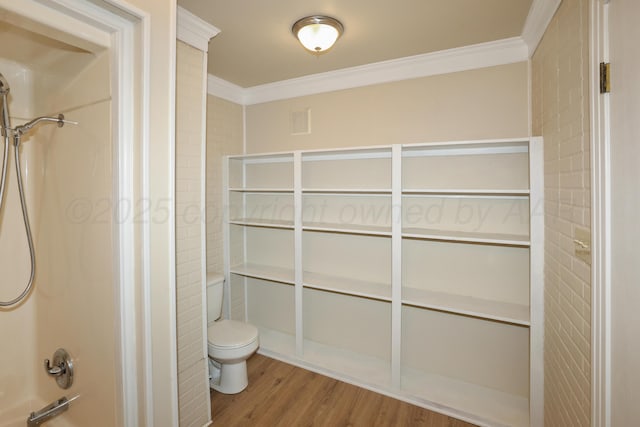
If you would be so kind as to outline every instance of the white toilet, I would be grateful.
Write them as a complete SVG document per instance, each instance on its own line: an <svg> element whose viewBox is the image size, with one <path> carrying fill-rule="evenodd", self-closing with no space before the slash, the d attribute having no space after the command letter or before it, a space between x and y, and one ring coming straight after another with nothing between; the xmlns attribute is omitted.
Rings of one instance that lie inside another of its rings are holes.
<svg viewBox="0 0 640 427"><path fill-rule="evenodd" d="M248 384L246 361L257 349L259 344L257 327L246 323L232 320L220 320L222 312L224 276L210 273L207 277L207 296L208 348L210 376L210 387L218 392L226 394L237 394L246 388Z"/></svg>

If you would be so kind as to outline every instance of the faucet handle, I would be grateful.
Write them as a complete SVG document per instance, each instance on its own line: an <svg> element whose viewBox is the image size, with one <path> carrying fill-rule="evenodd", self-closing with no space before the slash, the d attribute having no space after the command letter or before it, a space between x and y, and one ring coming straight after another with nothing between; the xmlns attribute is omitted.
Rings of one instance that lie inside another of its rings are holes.
<svg viewBox="0 0 640 427"><path fill-rule="evenodd" d="M64 374L66 370L66 364L63 362L56 366L51 366L50 364L50 360L45 358L44 363L44 368L48 375L56 377Z"/></svg>
<svg viewBox="0 0 640 427"><path fill-rule="evenodd" d="M71 357L67 351L60 348L54 354L52 361L48 359L44 359L44 368L46 373L50 376L55 378L59 387L63 389L68 389L73 384L74 374L74 363Z"/></svg>

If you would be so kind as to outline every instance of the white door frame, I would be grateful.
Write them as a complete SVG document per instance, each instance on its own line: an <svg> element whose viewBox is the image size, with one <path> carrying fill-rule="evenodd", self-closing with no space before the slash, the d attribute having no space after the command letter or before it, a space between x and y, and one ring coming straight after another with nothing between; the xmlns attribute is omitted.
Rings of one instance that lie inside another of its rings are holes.
<svg viewBox="0 0 640 427"><path fill-rule="evenodd" d="M600 62L609 62L608 17L608 0L591 0L590 45L591 160L592 229L591 300L592 310L591 325L592 337L591 348L592 364L591 385L591 423L592 427L610 427L611 423L611 285L611 264L610 260L611 248L611 226L610 222L611 214L610 137L609 94L600 94Z"/></svg>
<svg viewBox="0 0 640 427"><path fill-rule="evenodd" d="M148 200L148 185L144 185L147 169L136 176L137 157L148 170L149 148L150 95L149 91L150 69L150 15L123 0L103 0L91 2L84 0L0 0L0 7L53 29L58 35L70 34L87 42L89 46L102 46L111 50L112 73L113 165L114 177L113 197L114 211L114 266L116 281L115 286L116 360L119 376L116 380L119 410L117 414L118 426L137 427L143 419L146 426L153 425L153 394L151 368L151 332L149 266L146 260L149 253L149 221L142 221L142 240L135 246L140 227L135 224L135 200ZM136 183L141 177L143 185Z"/></svg>

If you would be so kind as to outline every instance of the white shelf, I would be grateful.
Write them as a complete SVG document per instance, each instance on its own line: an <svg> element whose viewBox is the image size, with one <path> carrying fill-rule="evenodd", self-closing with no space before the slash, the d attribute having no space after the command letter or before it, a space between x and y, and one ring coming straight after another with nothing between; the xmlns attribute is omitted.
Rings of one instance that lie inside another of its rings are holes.
<svg viewBox="0 0 640 427"><path fill-rule="evenodd" d="M293 162L293 152L277 152L275 153L262 153L252 154L230 155L228 160L236 160L243 161L247 163L289 163Z"/></svg>
<svg viewBox="0 0 640 427"><path fill-rule="evenodd" d="M515 139L488 140L451 141L414 144L406 144L402 146L402 151L403 157L416 156L424 156L445 155L449 156L495 154L496 153L503 154L528 152L530 138L517 138Z"/></svg>
<svg viewBox="0 0 640 427"><path fill-rule="evenodd" d="M441 411L460 418L465 418L476 424L492 426L529 427L529 398L502 392L489 388L438 375L430 374L404 367L401 379L402 385L402 395L420 406Z"/></svg>
<svg viewBox="0 0 640 427"><path fill-rule="evenodd" d="M258 353L281 360L286 357L287 358L295 357L295 337L291 334L290 334L258 326L259 346Z"/></svg>
<svg viewBox="0 0 640 427"><path fill-rule="evenodd" d="M391 195L391 189L377 189L355 188L303 188L302 191L303 193L312 194L365 194L369 195L370 194L374 195L378 194L383 195Z"/></svg>
<svg viewBox="0 0 640 427"><path fill-rule="evenodd" d="M330 149L307 150L302 153L302 162L311 161L338 160L365 159L378 158L391 158L391 146L375 146L371 147L344 148Z"/></svg>
<svg viewBox="0 0 640 427"><path fill-rule="evenodd" d="M348 234L371 235L390 237L391 235L391 226L385 226L364 225L356 224L334 224L328 223L308 222L302 225L303 230L308 231L314 231L331 232Z"/></svg>
<svg viewBox="0 0 640 427"><path fill-rule="evenodd" d="M319 273L304 272L303 277L304 287L344 294L354 296L370 298L385 301L391 301L391 284L376 283L338 277L328 275Z"/></svg>
<svg viewBox="0 0 640 427"><path fill-rule="evenodd" d="M259 328L259 336L260 342L259 353L345 382L376 391L388 390L391 386L390 369L390 362L364 354L337 348L305 339L303 343L304 352L298 357L295 352L295 339L293 335L264 328Z"/></svg>
<svg viewBox="0 0 640 427"><path fill-rule="evenodd" d="M229 220L230 224L238 225L259 227L272 228L289 229L293 229L294 227L293 221L281 220L265 219L247 218L245 219L235 219Z"/></svg>
<svg viewBox="0 0 640 427"><path fill-rule="evenodd" d="M403 195L448 195L471 196L493 196L516 197L525 197L529 195L530 191L526 189L403 189Z"/></svg>
<svg viewBox="0 0 640 427"><path fill-rule="evenodd" d="M234 192L257 193L293 193L293 188L259 188L255 187L247 188L235 187L233 188L229 188L229 191Z"/></svg>
<svg viewBox="0 0 640 427"><path fill-rule="evenodd" d="M289 284L295 284L293 268L291 269L248 263L234 266L230 268L230 273L248 277Z"/></svg>
<svg viewBox="0 0 640 427"><path fill-rule="evenodd" d="M540 217L530 217L530 226L500 222L498 215L513 202L525 213L542 197L542 139L529 137L497 140L455 141L373 147L297 151L228 157L225 202L243 203L239 216L225 223L225 273L274 282L274 286L245 288L256 295L235 294L230 297L245 301L245 316L259 328L262 354L482 426L496 427L542 425L540 411L543 402L542 365L543 322L542 259L544 226ZM479 232L452 230L446 228L473 230L473 225L454 222L455 202L476 204L492 215ZM417 204L426 208L440 202L446 203L445 219L438 223L420 222L402 225L402 215ZM460 337L467 349L478 349L478 354L456 359L456 346L440 348L425 339L431 332L441 334L445 343L451 337ZM382 217L355 216L353 223L343 223L343 209L352 205L371 210L393 208ZM359 329L341 328L344 320L348 323L358 316L369 316L365 325L376 324L371 333L385 332L381 335L366 335ZM289 217L250 208L270 203L287 206ZM251 259L261 263L230 266L231 250L235 256L244 248L245 262ZM429 362L431 357L455 361L450 367ZM445 280L449 286L429 286L428 280ZM504 275L496 278L492 269L505 267ZM307 257L335 255L325 262ZM254 229L250 227L291 230L286 232ZM506 303L498 299L512 299L526 304ZM292 265L287 269L261 264ZM435 290L413 288L423 284ZM309 339L335 343L328 346ZM478 337L483 344L466 341ZM464 259L472 253L480 259Z"/></svg>
<svg viewBox="0 0 640 427"><path fill-rule="evenodd" d="M403 238L409 238L430 240L451 241L455 241L471 243L479 243L501 245L526 246L530 246L530 240L528 236L524 236L511 234L489 233L485 233L458 231L449 231L419 228L404 228L402 234Z"/></svg>
<svg viewBox="0 0 640 427"><path fill-rule="evenodd" d="M403 286L402 293L402 302L403 304L476 317L510 323L525 326L530 326L530 321L529 306L523 305L489 300L472 297L425 290Z"/></svg>
<svg viewBox="0 0 640 427"><path fill-rule="evenodd" d="M446 414L481 425L528 427L528 399L450 378L410 369L403 367L402 386L399 391L391 386L390 362L367 355L333 347L309 340L304 340L304 352L298 357L295 352L295 339L293 335L265 328L259 328L259 336L260 342L259 353L321 374L411 403L418 406Z"/></svg>

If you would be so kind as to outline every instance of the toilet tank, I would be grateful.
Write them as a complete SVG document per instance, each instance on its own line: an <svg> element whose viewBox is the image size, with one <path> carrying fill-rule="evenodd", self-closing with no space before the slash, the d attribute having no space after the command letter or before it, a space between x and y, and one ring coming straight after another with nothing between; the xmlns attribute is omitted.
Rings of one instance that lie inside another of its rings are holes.
<svg viewBox="0 0 640 427"><path fill-rule="evenodd" d="M223 295L223 291L224 275L217 273L207 273L207 287L206 291L207 297L207 323L210 323L219 319L222 313Z"/></svg>

